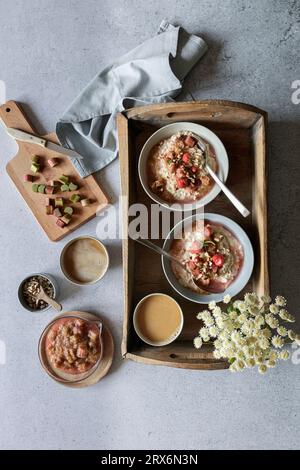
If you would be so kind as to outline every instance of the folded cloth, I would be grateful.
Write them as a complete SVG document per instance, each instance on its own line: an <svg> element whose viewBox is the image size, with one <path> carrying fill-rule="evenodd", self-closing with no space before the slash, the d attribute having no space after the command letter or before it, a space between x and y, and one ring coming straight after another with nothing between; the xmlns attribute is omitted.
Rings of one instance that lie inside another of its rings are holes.
<svg viewBox="0 0 300 470"><path fill-rule="evenodd" d="M81 177L87 176L94 172L103 168L116 158L118 152L117 143L116 114L121 111L138 105L171 101L180 92L183 80L195 64L207 50L207 46L203 39L197 36L189 34L180 27L176 27L163 20L156 36L148 40L120 58L99 73L73 102L56 125L56 132L60 142L63 146L76 150L84 159L71 158L73 165Z"/></svg>

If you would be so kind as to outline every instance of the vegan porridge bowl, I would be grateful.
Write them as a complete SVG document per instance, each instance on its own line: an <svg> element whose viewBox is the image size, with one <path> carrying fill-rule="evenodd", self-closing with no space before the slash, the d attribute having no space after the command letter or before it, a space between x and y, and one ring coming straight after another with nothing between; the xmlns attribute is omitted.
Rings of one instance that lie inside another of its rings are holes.
<svg viewBox="0 0 300 470"><path fill-rule="evenodd" d="M162 263L164 272L171 286L184 297L198 303L207 303L211 301L221 302L225 294L233 296L239 293L245 286L249 280L253 270L254 258L251 242L242 228L230 219L220 214L199 214L187 218L175 226L164 243L164 249L174 256L184 265L185 269L181 269L179 265L163 258Z"/></svg>
<svg viewBox="0 0 300 470"><path fill-rule="evenodd" d="M196 209L209 203L219 194L220 190L205 169L206 157L210 166L225 183L228 173L228 159L226 151L220 139L211 131L205 127L194 123L181 122L171 124L163 127L156 132L148 139L143 148L140 155L138 168L140 181L147 195L161 205L173 210L187 210ZM201 138L207 145L207 152L206 156L197 145L197 137Z"/></svg>

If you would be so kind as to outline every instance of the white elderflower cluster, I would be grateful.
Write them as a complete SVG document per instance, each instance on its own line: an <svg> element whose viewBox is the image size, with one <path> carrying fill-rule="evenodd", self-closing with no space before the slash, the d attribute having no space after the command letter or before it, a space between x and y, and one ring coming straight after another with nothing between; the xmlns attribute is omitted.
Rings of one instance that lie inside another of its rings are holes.
<svg viewBox="0 0 300 470"><path fill-rule="evenodd" d="M300 346L300 335L283 324L295 321L294 317L286 310L286 299L281 296L276 296L274 303L268 294L260 297L254 293L246 293L243 300L237 300L232 303L230 296L226 295L223 299L224 307L217 306L215 302L210 302L207 309L197 314L197 318L202 321L203 325L199 330L199 334L194 340L195 348L200 349L204 343L211 342L214 347L214 357L218 359L226 359L229 363L229 370L233 372L257 366L259 373L264 374L271 368L275 367L279 360L287 361L289 357L289 351L283 348L289 342L295 342Z"/></svg>

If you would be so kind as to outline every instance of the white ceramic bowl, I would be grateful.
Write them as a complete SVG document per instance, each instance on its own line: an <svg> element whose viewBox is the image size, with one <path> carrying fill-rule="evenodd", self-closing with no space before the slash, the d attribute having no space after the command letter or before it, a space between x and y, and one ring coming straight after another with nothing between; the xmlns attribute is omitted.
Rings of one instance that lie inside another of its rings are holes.
<svg viewBox="0 0 300 470"><path fill-rule="evenodd" d="M244 252L244 259L243 264L239 273L235 280L231 283L225 291L221 293L215 293L204 295L196 293L181 285L173 273L169 260L163 257L162 258L162 265L165 276L173 288L181 295L191 301L202 304L206 304L212 301L221 302L224 296L228 294L232 297L236 295L245 287L251 276L254 264L254 255L251 243L247 235L240 226L230 219L219 214L205 213L201 213L186 218L174 226L164 243L163 248L165 251L169 251L175 235L181 232L183 223L187 227L191 226L194 221L203 219L222 224L226 228L232 232L242 245Z"/></svg>
<svg viewBox="0 0 300 470"><path fill-rule="evenodd" d="M165 346L172 343L173 342L178 338L182 331L184 323L184 318L182 310L180 306L177 301L173 298L165 294L161 293L153 293L146 296L139 301L135 308L133 316L133 323L135 331L142 341L143 341L147 344L158 347L159 346ZM156 296L157 295L167 297L171 299L171 300L175 302L180 312L181 318L181 324L179 328L177 333L170 339L166 341L157 342L153 342L151 341L143 335L139 328L137 321L137 315L140 307L144 301L148 298L152 296Z"/></svg>
<svg viewBox="0 0 300 470"><path fill-rule="evenodd" d="M209 143L214 149L216 155L218 166L217 174L222 181L226 182L229 166L227 153L225 148L220 139L211 131L207 128L201 125L189 122L179 122L167 125L161 128L153 134L151 136L144 145L141 151L138 164L139 177L142 185L145 191L152 200L168 209L185 211L192 210L202 207L210 202L219 194L220 190L219 186L214 184L210 192L202 198L192 203L181 203L176 201L176 204L168 202L162 199L156 194L152 192L148 186L147 162L151 149L162 140L170 137L180 131L189 131L201 137Z"/></svg>

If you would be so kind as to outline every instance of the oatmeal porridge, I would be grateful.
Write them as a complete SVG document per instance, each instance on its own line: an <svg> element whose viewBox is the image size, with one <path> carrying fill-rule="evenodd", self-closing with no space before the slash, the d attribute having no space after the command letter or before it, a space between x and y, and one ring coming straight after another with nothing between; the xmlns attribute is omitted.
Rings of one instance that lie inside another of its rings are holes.
<svg viewBox="0 0 300 470"><path fill-rule="evenodd" d="M162 199L168 202L192 203L204 197L212 188L214 184L213 179L205 172L205 156L201 149L196 145L197 141L191 132L187 131L181 131L168 138L161 141L153 147L148 160L148 185L150 189ZM211 145L207 144L208 162L213 170L217 171L217 163L215 153Z"/></svg>
<svg viewBox="0 0 300 470"><path fill-rule="evenodd" d="M220 224L202 220L193 223L192 227L185 231L183 238L173 240L171 247L170 253L184 264L199 286L199 291L192 281L188 273L184 270L180 269L176 263L171 263L172 270L180 283L191 290L200 292L200 286L212 293L216 293L224 291L237 277L243 264L244 256L243 249L239 241L232 232Z"/></svg>

